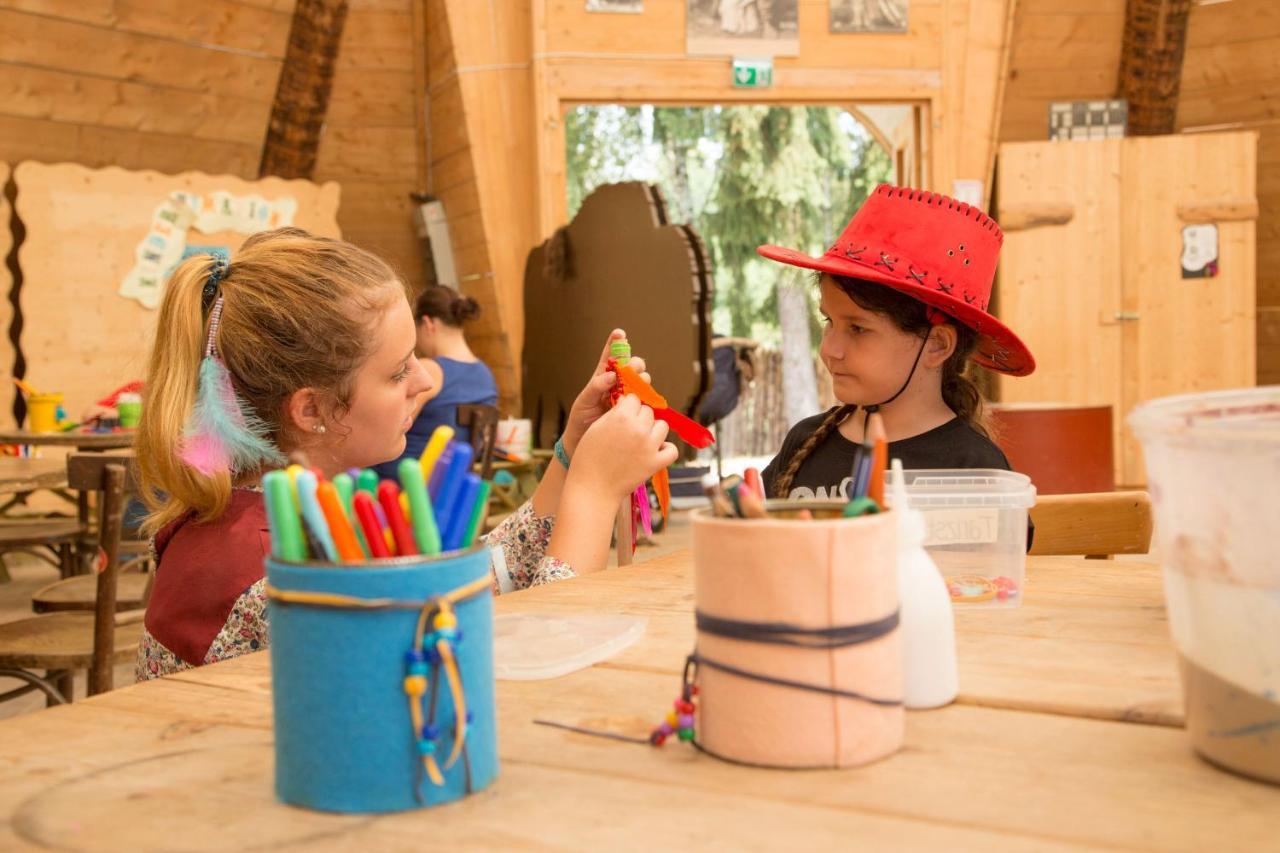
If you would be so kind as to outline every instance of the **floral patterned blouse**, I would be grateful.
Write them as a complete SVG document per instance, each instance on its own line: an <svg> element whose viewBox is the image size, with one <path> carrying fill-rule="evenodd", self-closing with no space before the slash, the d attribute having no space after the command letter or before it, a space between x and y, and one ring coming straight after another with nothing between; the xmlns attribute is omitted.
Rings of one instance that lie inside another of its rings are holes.
<svg viewBox="0 0 1280 853"><path fill-rule="evenodd" d="M484 538L490 549L495 592L505 592L541 585L575 576L573 569L566 563L545 554L554 526L554 516L540 517L535 515L531 502L526 502ZM209 647L201 664L209 664L266 648L269 641L269 629L266 610L265 577L251 584L235 601L224 625ZM153 637L150 631L144 630L136 662L135 674L138 681L156 678L193 667Z"/></svg>

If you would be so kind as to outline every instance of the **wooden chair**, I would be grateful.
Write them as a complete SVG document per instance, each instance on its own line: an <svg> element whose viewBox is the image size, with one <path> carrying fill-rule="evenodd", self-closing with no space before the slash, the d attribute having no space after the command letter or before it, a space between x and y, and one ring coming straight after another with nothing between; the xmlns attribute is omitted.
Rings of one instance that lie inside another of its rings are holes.
<svg viewBox="0 0 1280 853"><path fill-rule="evenodd" d="M68 457L68 480L71 488L98 492L100 569L96 577L96 605L93 612L54 612L0 624L0 675L24 680L27 684L0 695L0 701L36 690L44 691L49 705L71 702L75 670L88 670L88 695L93 695L112 689L114 666L135 659L142 631L143 610L116 613L121 528L130 458L97 454L74 454ZM32 670L45 670L43 677Z"/></svg>
<svg viewBox="0 0 1280 853"><path fill-rule="evenodd" d="M470 429L470 442L474 452L473 463L477 468L482 479L490 479L499 418L498 408L484 404L462 404L457 407L457 422L460 427Z"/></svg>
<svg viewBox="0 0 1280 853"><path fill-rule="evenodd" d="M1153 526L1149 495L1143 491L1110 492L1039 496L1029 515L1036 528L1030 553L1034 555L1080 555L1096 558L1109 557L1118 554L1144 554L1149 552Z"/></svg>

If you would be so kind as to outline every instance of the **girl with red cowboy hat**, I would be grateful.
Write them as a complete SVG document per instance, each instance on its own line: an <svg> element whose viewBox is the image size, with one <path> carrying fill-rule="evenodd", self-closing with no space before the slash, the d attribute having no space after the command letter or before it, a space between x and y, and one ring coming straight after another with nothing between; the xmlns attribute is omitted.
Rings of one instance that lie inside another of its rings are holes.
<svg viewBox="0 0 1280 853"><path fill-rule="evenodd" d="M1011 468L983 425L983 399L966 372L970 360L992 370L1023 377L1034 370L1034 359L1024 343L987 311L1002 235L997 223L975 208L942 195L881 184L855 214L838 240L823 256L814 258L787 248L763 245L757 251L766 258L819 272L824 329L820 354L833 379L834 392L841 405L795 424L763 475L771 497L846 497L855 444L863 441L869 414L879 410L888 436L890 457L901 459L905 468ZM863 418L850 417L862 408Z"/></svg>

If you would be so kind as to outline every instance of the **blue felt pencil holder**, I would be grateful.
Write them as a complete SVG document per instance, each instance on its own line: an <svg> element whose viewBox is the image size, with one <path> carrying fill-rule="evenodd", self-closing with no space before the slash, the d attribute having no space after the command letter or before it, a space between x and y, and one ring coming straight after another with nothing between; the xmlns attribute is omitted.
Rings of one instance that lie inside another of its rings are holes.
<svg viewBox="0 0 1280 853"><path fill-rule="evenodd" d="M479 547L431 558L409 557L374 561L355 567L266 560L271 637L277 796L286 803L330 812L373 813L400 811L452 801L489 785L498 776L493 667L493 620L488 549ZM459 635L448 635L469 720L455 762L445 767L458 744L455 693L432 639L433 614L439 614L441 599L456 618ZM415 726L405 677L424 672L421 654L413 652L421 620L426 626L426 692L417 701L435 747L424 746L423 730ZM424 767L424 754L432 750L440 776L434 781ZM452 603L449 595L470 589L466 596Z"/></svg>

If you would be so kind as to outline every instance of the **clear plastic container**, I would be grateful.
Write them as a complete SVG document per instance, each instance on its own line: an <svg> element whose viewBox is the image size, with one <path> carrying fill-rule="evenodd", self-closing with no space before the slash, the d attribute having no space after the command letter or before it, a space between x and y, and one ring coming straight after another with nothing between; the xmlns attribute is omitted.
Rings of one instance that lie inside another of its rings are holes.
<svg viewBox="0 0 1280 853"><path fill-rule="evenodd" d="M506 680L541 680L559 677L609 659L635 643L644 635L647 623L646 617L618 615L514 613L498 615L494 620L494 669L496 678Z"/></svg>
<svg viewBox="0 0 1280 853"><path fill-rule="evenodd" d="M925 547L947 581L953 604L967 607L1016 607L1022 601L1026 559L1028 510L1035 502L1035 488L1027 475L996 469L936 469L905 471L909 504L924 515L926 526Z"/></svg>
<svg viewBox="0 0 1280 853"><path fill-rule="evenodd" d="M1280 386L1162 398L1137 407L1128 420L1142 444L1155 513L1155 528L1171 631L1179 654L1186 707L1186 724L1194 749L1214 763L1252 777L1280 784L1280 559L1276 553L1274 529L1280 520Z"/></svg>

